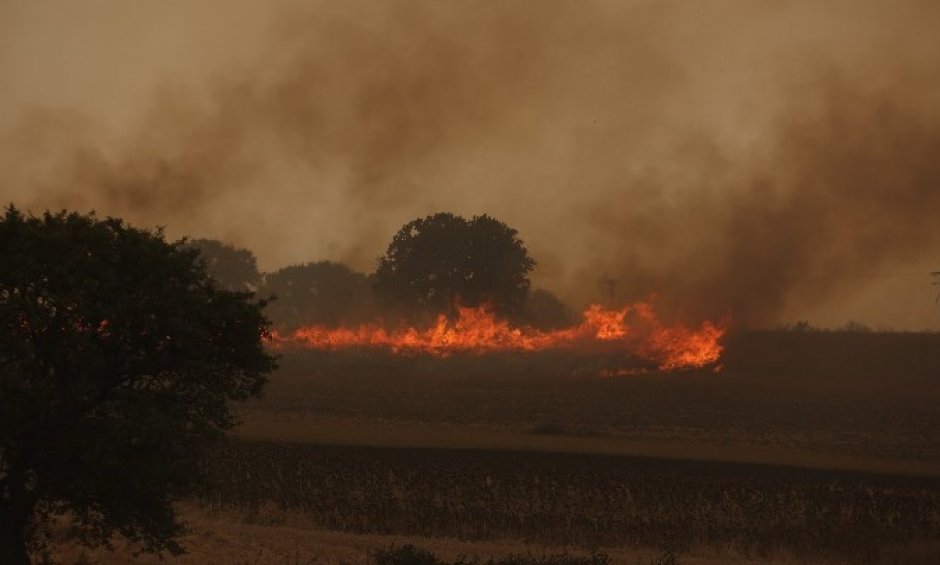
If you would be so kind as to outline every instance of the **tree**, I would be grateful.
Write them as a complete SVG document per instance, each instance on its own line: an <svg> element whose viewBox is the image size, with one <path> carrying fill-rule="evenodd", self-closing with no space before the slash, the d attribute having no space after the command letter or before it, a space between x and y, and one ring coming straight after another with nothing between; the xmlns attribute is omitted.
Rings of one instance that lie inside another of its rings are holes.
<svg viewBox="0 0 940 565"><path fill-rule="evenodd" d="M375 294L387 303L431 313L451 312L456 301L468 307L490 302L497 314L512 316L519 314L528 294L529 286L528 275L535 265L515 229L487 215L473 217L470 221L449 213L438 213L406 224L397 232L384 255L380 257L374 279Z"/></svg>
<svg viewBox="0 0 940 565"><path fill-rule="evenodd" d="M228 290L239 291L255 291L261 283L261 276L257 268L257 260L253 253L246 249L236 248L221 241L210 239L196 239L187 241L188 245L198 250L209 274L221 285Z"/></svg>
<svg viewBox="0 0 940 565"><path fill-rule="evenodd" d="M259 395L275 360L262 345L269 326L262 313L263 302L255 302L250 295L221 289L207 274L195 251L181 243L167 243L162 233L131 228L119 220L65 212L27 217L10 205L0 220L0 401L0 564L17 565L29 562L29 552L42 546L44 527L51 516L68 514L81 542L90 546L105 544L117 532L146 552L181 552L176 538L180 532L169 498L185 486L196 448L235 423L227 402Z"/></svg>
<svg viewBox="0 0 940 565"><path fill-rule="evenodd" d="M267 308L267 313L279 328L291 330L300 326L313 324L338 325L344 322L363 322L371 312L372 294L367 277L340 263L322 261L285 267L267 276L260 292L264 295L273 295L276 299Z"/></svg>
<svg viewBox="0 0 940 565"><path fill-rule="evenodd" d="M578 322L579 317L552 292L542 289L537 289L529 294L523 309L523 322L543 330L559 329L570 326Z"/></svg>

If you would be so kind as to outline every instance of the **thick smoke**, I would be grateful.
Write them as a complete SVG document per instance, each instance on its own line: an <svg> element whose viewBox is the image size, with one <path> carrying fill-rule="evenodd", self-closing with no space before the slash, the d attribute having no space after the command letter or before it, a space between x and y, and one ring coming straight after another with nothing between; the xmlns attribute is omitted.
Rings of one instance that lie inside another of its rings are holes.
<svg viewBox="0 0 940 565"><path fill-rule="evenodd" d="M859 93L854 86L837 80L804 93L792 92L799 112L779 116L765 154L743 164L711 153L709 146L698 147L699 160L677 156L677 163L695 163L701 178L688 180L657 177L644 179L643 207L598 207L593 222L616 242L612 245L622 253L609 268L622 264L624 279L641 289L661 289L672 304L691 314L715 316L727 307L736 318L752 323L773 323L791 300L811 304L885 276L913 276L926 287L929 259L940 261L940 231L937 224L940 195L940 122L897 92ZM867 309L890 308L892 303Z"/></svg>
<svg viewBox="0 0 940 565"><path fill-rule="evenodd" d="M137 109L116 111L111 84L56 85L66 72L42 56L14 52L32 34L67 43L71 22L50 23L27 10L8 19L6 61L37 85L66 92L50 99L10 100L0 146L0 198L37 210L49 207L92 208L146 225L167 225L170 234L218 237L256 251L265 269L319 259L341 260L368 272L395 230L410 219L445 209L466 216L488 212L518 229L538 262L535 285L555 290L574 304L608 297L602 278L616 278L615 300L626 301L658 293L661 308L688 319L731 312L737 321L764 325L812 315L842 321L850 317L921 327L931 318L928 271L940 258L936 213L940 208L940 120L932 106L940 88L940 55L930 42L940 9L932 2L840 2L766 6L728 0L694 8L683 2L354 2L311 4L272 3L270 18L240 18L229 23L210 11L149 14L146 7L108 6L112 12L143 11L143 16L93 20L104 29L82 41L103 43L93 59L69 62L77 69L113 66L118 86L138 75L152 76L152 90ZM124 60L114 37L165 37L132 28L150 20L167 30L186 20L191 45L230 46L231 59L202 57L171 49L167 57L180 63L174 78L164 78L164 64ZM885 275L914 275L894 288L875 284ZM71 87L76 107L63 108Z"/></svg>

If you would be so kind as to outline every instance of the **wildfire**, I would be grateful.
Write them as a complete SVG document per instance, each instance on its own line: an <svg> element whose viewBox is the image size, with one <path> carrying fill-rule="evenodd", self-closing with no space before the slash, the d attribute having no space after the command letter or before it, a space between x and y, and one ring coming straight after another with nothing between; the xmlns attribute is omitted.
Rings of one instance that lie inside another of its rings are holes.
<svg viewBox="0 0 940 565"><path fill-rule="evenodd" d="M505 351L539 351L566 348L620 350L657 365L662 371L709 366L718 363L723 349L722 340L726 330L725 323L704 322L697 328L680 325L666 326L659 321L650 303L641 302L618 309L609 309L593 304L584 311L581 323L573 327L546 331L527 326L516 326L495 317L488 306L458 307L455 321L440 314L434 324L424 330L409 326L390 329L378 323L364 324L353 327L330 327L318 325L303 327L288 335L273 334L271 340L275 347L333 350L352 348L384 348L396 354L421 354L444 356L458 352L482 354Z"/></svg>

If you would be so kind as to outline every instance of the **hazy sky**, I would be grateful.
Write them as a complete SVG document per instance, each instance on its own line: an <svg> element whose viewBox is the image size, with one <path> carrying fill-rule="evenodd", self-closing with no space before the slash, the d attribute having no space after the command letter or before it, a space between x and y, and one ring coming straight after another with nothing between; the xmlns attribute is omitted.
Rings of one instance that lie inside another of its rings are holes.
<svg viewBox="0 0 940 565"><path fill-rule="evenodd" d="M640 299L655 291L665 309L688 318L731 312L741 322L762 325L805 319L828 326L852 320L900 328L940 328L940 315L927 272L940 269L940 53L936 40L940 3L931 1L699 2L372 1L314 2L0 0L0 200L34 210L66 207L122 216L139 226L165 225L170 236L217 237L254 250L265 270L308 260L333 259L368 272L396 229L410 219L439 211L493 215L518 229L538 264L534 282L577 304L603 297L602 276L617 277L620 300Z"/></svg>

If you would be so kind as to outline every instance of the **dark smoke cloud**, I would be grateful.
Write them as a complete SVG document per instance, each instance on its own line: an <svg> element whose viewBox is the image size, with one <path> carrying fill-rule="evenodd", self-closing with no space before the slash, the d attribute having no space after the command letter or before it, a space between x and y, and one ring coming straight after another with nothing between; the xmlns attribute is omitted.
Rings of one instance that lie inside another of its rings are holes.
<svg viewBox="0 0 940 565"><path fill-rule="evenodd" d="M762 325L777 321L791 299L808 302L824 300L859 285L866 278L899 271L928 259L940 260L940 231L937 224L940 195L940 121L896 91L860 93L856 86L837 79L806 92L794 92L794 110L777 118L766 154L742 165L722 156L707 144L691 149L700 158L676 157L704 176L676 197L671 189L682 180L657 178L641 180L643 208L598 208L593 219L624 251L610 266L623 265L622 278L637 290L663 289L674 306L694 315L718 315L726 308L741 320ZM926 270L920 272L920 282L927 283ZM651 259L648 249L661 250Z"/></svg>
<svg viewBox="0 0 940 565"><path fill-rule="evenodd" d="M448 180L481 146L520 142L543 133L545 124L567 111L566 104L602 77L613 84L603 87L605 97L617 96L618 103L648 104L662 89L671 71L668 62L646 50L645 11L637 9L640 20L612 25L597 10L561 3L534 10L523 2L486 5L407 2L378 6L370 2L349 2L341 8L327 4L314 10L289 10L279 18L270 44L259 48L260 62L211 79L207 98L184 88L162 87L142 120L106 152L96 136L71 134L57 146L53 142L68 125L53 117L25 120L7 141L8 146L20 146L24 137L40 137L49 142L39 157L47 174L26 179L37 202L71 206L86 204L144 221L166 220L181 230L202 224L241 199L253 199L269 216L221 219L223 224L240 222L254 244L264 228L282 229L284 208L299 207L316 213L319 204L332 209L320 219L332 220L337 208L349 225L329 225L324 231L342 229L338 234L307 232L307 238L326 237L345 259L362 260L355 248L366 248L370 261L377 254L376 239L386 240L395 228L429 206L453 206ZM293 242L282 235L277 242L262 243L261 253ZM626 88L627 78L643 78L643 88ZM464 188L492 192L490 186ZM510 159L528 160L522 153Z"/></svg>
<svg viewBox="0 0 940 565"><path fill-rule="evenodd" d="M0 197L34 209L67 206L123 216L136 223L168 225L170 234L219 237L255 250L265 268L319 259L341 260L368 271L394 231L409 219L446 209L466 216L487 212L518 228L538 262L535 285L554 289L575 304L604 298L603 276L618 278L617 300L641 299L653 292L672 314L691 318L732 312L737 321L768 325L797 316L843 321L852 316L901 325L926 326L930 302L895 291L925 283L930 257L940 261L936 224L940 120L932 108L940 83L940 56L933 47L931 25L940 10L930 2L842 2L773 6L728 0L701 7L659 2L357 2L273 5L269 25L251 27L256 14L235 6L231 31L215 11L136 14L101 23L102 48L87 67L106 65L160 78L162 66L123 60L113 37L135 35L128 22L152 21L172 31L187 23L192 43L230 47L231 56L187 64L187 51L175 50L176 78L158 79L141 109L118 108L107 84L76 90L74 111L39 107L16 111L0 140ZM28 13L4 31L68 37L70 26L40 22ZM875 275L923 272L925 277L867 295ZM0 53L28 73L31 58ZM41 77L61 77L61 71L49 68Z"/></svg>

